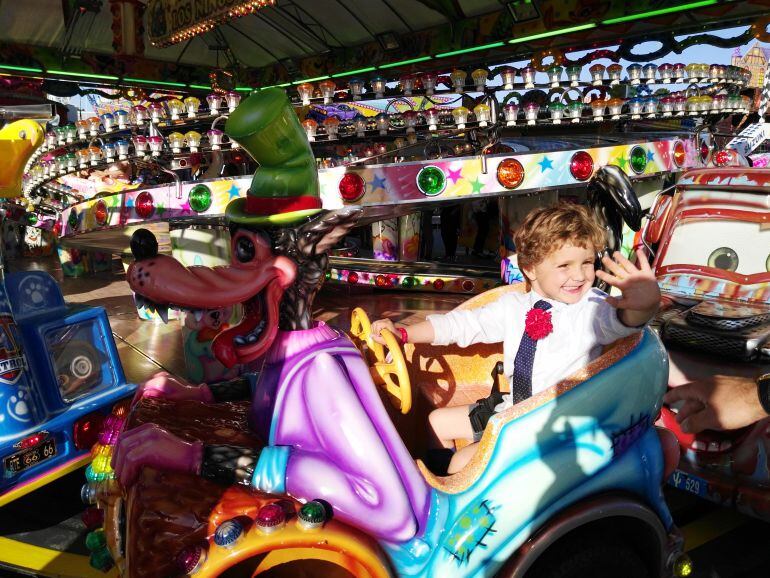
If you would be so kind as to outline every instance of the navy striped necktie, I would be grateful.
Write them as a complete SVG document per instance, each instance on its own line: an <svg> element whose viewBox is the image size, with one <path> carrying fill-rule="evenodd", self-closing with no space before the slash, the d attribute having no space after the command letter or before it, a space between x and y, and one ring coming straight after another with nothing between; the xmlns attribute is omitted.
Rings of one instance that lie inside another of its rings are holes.
<svg viewBox="0 0 770 578"><path fill-rule="evenodd" d="M537 346L537 340L532 339L525 330L522 337L514 362L514 369L511 384L511 402L515 404L532 396L532 375L533 367ZM538 300L533 307L544 311L551 309L551 304L544 300Z"/></svg>

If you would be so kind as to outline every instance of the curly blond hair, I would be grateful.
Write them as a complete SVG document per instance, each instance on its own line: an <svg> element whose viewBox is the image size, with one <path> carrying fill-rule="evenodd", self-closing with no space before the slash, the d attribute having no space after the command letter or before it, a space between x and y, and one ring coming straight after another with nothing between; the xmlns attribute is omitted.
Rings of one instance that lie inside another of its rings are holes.
<svg viewBox="0 0 770 578"><path fill-rule="evenodd" d="M561 203L553 206L537 208L529 213L514 234L514 238L519 270L530 269L544 261L552 253L567 244L583 247L598 252L603 251L606 243L605 231L595 221L587 207L570 203Z"/></svg>

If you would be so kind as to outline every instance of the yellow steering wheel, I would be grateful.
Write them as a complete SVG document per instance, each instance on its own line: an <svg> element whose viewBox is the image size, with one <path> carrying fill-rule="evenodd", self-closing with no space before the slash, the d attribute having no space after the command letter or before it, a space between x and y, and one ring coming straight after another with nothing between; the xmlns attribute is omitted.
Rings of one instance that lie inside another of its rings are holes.
<svg viewBox="0 0 770 578"><path fill-rule="evenodd" d="M396 337L390 331L384 331L380 334L387 344L385 346L375 341L372 336L370 320L362 308L355 308L351 315L351 334L362 343L366 343L366 348L372 353L375 359L374 363L370 365L370 373L374 382L378 385L383 386L391 396L392 403L404 414L406 414L411 410L412 400L411 384L403 352Z"/></svg>

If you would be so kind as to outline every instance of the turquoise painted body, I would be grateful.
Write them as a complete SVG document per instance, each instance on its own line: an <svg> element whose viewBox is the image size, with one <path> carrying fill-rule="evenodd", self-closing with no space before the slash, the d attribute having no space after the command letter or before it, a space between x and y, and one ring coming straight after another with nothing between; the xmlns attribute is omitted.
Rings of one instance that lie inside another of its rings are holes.
<svg viewBox="0 0 770 578"><path fill-rule="evenodd" d="M399 544L383 544L400 576L488 576L494 573L536 530L560 511L588 497L605 492L624 492L634 495L656 512L666 530L672 526L672 519L661 492L664 464L659 440L652 424L659 411L668 376L668 358L659 338L647 329L640 343L623 359L555 399L503 425L487 466L477 480L463 492L449 495L433 489L427 526L412 540ZM487 427L497 427L501 417L498 413Z"/></svg>

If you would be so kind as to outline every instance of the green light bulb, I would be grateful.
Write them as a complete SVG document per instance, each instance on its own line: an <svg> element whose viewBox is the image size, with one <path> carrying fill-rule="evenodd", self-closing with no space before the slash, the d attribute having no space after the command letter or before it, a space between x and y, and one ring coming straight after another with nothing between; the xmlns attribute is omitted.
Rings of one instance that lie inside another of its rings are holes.
<svg viewBox="0 0 770 578"><path fill-rule="evenodd" d="M191 208L198 213L204 212L209 209L212 203L211 192L208 186L204 184L197 184L188 192L188 201Z"/></svg>
<svg viewBox="0 0 770 578"><path fill-rule="evenodd" d="M647 164L647 153L642 147L636 146L631 150L630 159L630 164L632 169L635 173L640 174L644 172L646 168Z"/></svg>
<svg viewBox="0 0 770 578"><path fill-rule="evenodd" d="M417 177L417 184L420 191L427 196L435 196L439 194L444 190L446 183L446 178L444 173L439 167L433 166L427 166L420 170Z"/></svg>

